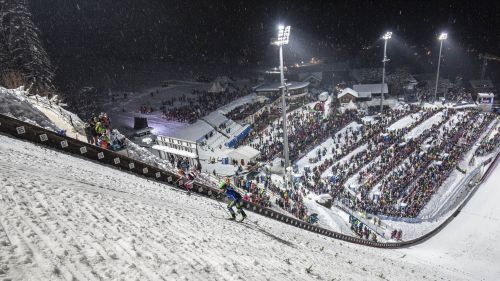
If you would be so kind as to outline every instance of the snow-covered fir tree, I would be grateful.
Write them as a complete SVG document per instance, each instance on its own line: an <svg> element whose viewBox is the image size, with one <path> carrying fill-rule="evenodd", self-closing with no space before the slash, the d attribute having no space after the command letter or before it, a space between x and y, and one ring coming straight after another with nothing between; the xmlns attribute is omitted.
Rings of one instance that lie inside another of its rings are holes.
<svg viewBox="0 0 500 281"><path fill-rule="evenodd" d="M54 70L48 55L45 50L39 37L39 30L34 24L27 0L0 0L0 84L10 88L18 87L23 85L30 89L31 93L42 95L48 95L54 92L53 80L54 76Z"/></svg>

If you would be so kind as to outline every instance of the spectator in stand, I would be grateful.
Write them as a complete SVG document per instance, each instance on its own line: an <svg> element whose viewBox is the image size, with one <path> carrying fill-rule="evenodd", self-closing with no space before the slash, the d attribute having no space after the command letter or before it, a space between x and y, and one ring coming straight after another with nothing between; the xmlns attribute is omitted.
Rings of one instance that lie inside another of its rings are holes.
<svg viewBox="0 0 500 281"><path fill-rule="evenodd" d="M94 139L91 125L87 122L85 122L84 125L84 129L87 140L88 143L91 144L95 144L95 143Z"/></svg>

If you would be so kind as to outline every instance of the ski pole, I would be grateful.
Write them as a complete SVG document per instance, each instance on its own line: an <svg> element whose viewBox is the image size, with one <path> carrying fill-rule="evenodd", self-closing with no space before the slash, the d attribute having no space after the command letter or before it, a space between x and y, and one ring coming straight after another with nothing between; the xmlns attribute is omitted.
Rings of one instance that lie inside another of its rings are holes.
<svg viewBox="0 0 500 281"><path fill-rule="evenodd" d="M232 216L228 210L222 206L220 202L218 201L220 200L216 200L217 203L219 207L223 209L229 216Z"/></svg>

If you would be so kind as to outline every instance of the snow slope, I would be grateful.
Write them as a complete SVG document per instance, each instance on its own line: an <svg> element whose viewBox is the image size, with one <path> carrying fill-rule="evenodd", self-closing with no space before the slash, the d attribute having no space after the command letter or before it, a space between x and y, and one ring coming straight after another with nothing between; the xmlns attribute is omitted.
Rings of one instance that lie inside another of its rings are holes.
<svg viewBox="0 0 500 281"><path fill-rule="evenodd" d="M474 280L476 275L462 275L461 263L453 264L454 259L442 260L438 256L446 252L457 253L465 250L467 236L458 236L464 243L457 242L462 248L451 250L451 239L432 247L425 244L409 250L386 250L369 248L337 241L308 232L250 213L249 219L258 223L239 224L224 220L225 212L215 201L195 195L189 196L170 187L101 165L25 142L0 135L0 279L7 280L315 280L448 280ZM488 204L477 210L468 210L470 217L499 200L497 195L485 199ZM476 258L479 250L488 249L484 243L490 240L482 240L477 243L481 248L470 249ZM477 234L479 239L494 239L496 234L496 233ZM499 210L497 206L491 213L480 213L485 217L495 217ZM482 259L493 258L491 252L498 250L498 245L493 247ZM427 251L438 258L432 259L424 258ZM499 232L497 224L490 228Z"/></svg>
<svg viewBox="0 0 500 281"><path fill-rule="evenodd" d="M441 264L443 268L452 268L470 280L500 280L500 246L498 233L500 233L500 193L499 185L500 177L500 166L497 167L489 178L478 190L465 207L453 221L434 237L422 244L403 250L408 254L421 260L434 261Z"/></svg>
<svg viewBox="0 0 500 281"><path fill-rule="evenodd" d="M25 122L39 126L52 131L58 131L58 127L53 123L38 109L30 103L28 102L28 98L25 96L26 92L22 88L16 89L7 89L0 86L0 113L12 117L16 118Z"/></svg>

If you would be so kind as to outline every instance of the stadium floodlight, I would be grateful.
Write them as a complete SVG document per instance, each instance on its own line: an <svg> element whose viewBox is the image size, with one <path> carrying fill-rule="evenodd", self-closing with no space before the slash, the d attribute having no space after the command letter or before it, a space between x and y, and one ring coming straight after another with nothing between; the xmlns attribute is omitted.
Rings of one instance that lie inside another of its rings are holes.
<svg viewBox="0 0 500 281"><path fill-rule="evenodd" d="M434 101L437 101L437 93L439 77L440 66L442 51L443 41L447 39L448 34L444 32L443 32L439 35L438 39L440 42L440 47L438 61L436 78L435 89L434 97ZM444 97L445 99L445 94L447 93L444 93Z"/></svg>
<svg viewBox="0 0 500 281"><path fill-rule="evenodd" d="M287 45L289 41L290 31L290 26L278 25L278 38L276 43L279 47L280 67L280 79L281 85L280 87L282 95L282 108L283 130L283 138L285 165L284 164L285 178L285 188L288 188L288 180L287 169L289 166L289 155L288 138L286 111L286 94L287 90L286 88L284 76L283 55L283 45Z"/></svg>
<svg viewBox="0 0 500 281"><path fill-rule="evenodd" d="M277 44L280 46L285 45L289 43L290 27L290 26L279 25L278 30L278 35Z"/></svg>
<svg viewBox="0 0 500 281"><path fill-rule="evenodd" d="M383 40L384 38L384 48L383 66L382 81L381 86L381 90L380 109L380 113L383 114L383 110L384 94L385 73L386 62L388 61L386 54L387 44L387 43L390 38L391 40L392 34L392 32L386 32L382 37Z"/></svg>

